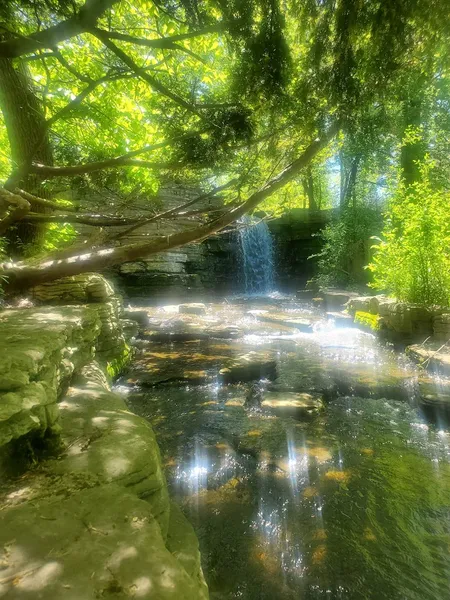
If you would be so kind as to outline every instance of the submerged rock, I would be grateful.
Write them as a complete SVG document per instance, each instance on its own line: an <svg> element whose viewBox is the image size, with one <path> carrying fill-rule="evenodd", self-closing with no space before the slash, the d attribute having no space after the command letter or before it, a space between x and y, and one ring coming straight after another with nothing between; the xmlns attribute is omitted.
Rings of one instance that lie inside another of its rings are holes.
<svg viewBox="0 0 450 600"><path fill-rule="evenodd" d="M269 392L265 394L264 399L261 404L261 408L268 408L273 412L281 416L287 416L291 415L296 417L309 416L319 413L323 408L323 398L318 394L287 392Z"/></svg>
<svg viewBox="0 0 450 600"><path fill-rule="evenodd" d="M204 315L206 314L206 308L205 304L199 303L192 303L188 304L183 304L179 305L179 313L183 314Z"/></svg>
<svg viewBox="0 0 450 600"><path fill-rule="evenodd" d="M298 329L300 331L310 333L312 330L313 320L303 316L298 316L294 313L290 312L284 312L280 311L275 313L269 312L261 312L256 315L257 319L260 321L278 324L286 327Z"/></svg>
<svg viewBox="0 0 450 600"><path fill-rule="evenodd" d="M249 352L248 354L242 355L236 359L225 368L221 369L219 373L224 383L233 383L257 380L264 378L273 379L277 378L277 367L276 362L273 358L271 353L267 352Z"/></svg>

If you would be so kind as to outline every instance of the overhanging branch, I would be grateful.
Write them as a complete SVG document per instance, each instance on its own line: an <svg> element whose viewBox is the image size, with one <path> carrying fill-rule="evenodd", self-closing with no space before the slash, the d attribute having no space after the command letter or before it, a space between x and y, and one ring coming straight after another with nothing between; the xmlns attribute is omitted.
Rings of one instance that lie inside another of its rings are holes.
<svg viewBox="0 0 450 600"><path fill-rule="evenodd" d="M45 262L36 266L20 265L7 265L0 271L0 275L7 278L6 288L10 290L22 290L60 277L73 275L88 271L95 271L128 261L136 260L152 254L169 250L190 243L200 241L221 230L255 208L264 200L293 180L330 141L338 133L339 125L334 123L321 139L315 140L307 146L300 156L277 176L271 180L239 206L234 208L210 223L169 236L161 237L141 243L128 245L116 248L105 248L80 256L73 256L67 259Z"/></svg>
<svg viewBox="0 0 450 600"><path fill-rule="evenodd" d="M85 4L81 7L77 14L70 18L44 30L37 32L25 37L23 36L13 39L0 42L0 57L7 58L16 58L36 51L40 49L45 49L52 48L61 42L82 33L95 26L96 22L103 13L115 4L119 0L86 0Z"/></svg>

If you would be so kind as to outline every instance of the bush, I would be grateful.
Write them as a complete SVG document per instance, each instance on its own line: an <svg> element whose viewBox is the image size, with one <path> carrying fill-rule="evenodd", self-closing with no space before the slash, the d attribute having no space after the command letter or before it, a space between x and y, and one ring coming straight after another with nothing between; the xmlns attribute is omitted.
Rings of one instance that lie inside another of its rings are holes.
<svg viewBox="0 0 450 600"><path fill-rule="evenodd" d="M348 207L344 210L318 234L324 244L320 253L312 256L318 258L318 274L315 279L321 287L333 286L346 288L366 284L368 280L368 274L364 267L369 260L370 238L380 231L382 222L380 210L370 205L359 205Z"/></svg>
<svg viewBox="0 0 450 600"><path fill-rule="evenodd" d="M430 180L431 164L424 164L421 169L421 181L406 187L401 183L389 204L385 217L385 225L381 238L375 246L375 253L372 263L369 267L373 274L372 288L384 291L400 300L421 304L426 306L439 305L448 306L450 302L450 196L448 191L433 189Z"/></svg>

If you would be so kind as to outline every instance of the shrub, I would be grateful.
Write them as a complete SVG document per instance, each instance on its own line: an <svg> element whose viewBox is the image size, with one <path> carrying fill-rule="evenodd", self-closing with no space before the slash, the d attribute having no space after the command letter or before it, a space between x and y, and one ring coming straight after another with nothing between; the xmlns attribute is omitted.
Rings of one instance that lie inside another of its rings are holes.
<svg viewBox="0 0 450 600"><path fill-rule="evenodd" d="M385 217L385 225L381 236L374 247L375 251L373 261L368 267L373 274L372 288L384 291L400 300L421 304L426 306L439 305L448 306L450 302L450 196L448 191L433 189L430 180L430 170L433 166L428 163L421 166L421 180L407 187L403 183L399 185L388 206Z"/></svg>
<svg viewBox="0 0 450 600"><path fill-rule="evenodd" d="M371 205L348 206L318 234L323 243L321 252L313 256L318 258L318 274L315 281L321 286L351 287L368 283L368 274L364 267L369 260L370 238L380 231L382 222L380 210Z"/></svg>

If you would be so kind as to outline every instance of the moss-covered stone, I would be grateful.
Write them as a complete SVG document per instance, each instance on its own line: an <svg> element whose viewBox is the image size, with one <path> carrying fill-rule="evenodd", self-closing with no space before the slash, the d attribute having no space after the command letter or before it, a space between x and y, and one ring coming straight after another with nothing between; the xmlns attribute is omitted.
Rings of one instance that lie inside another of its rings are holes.
<svg viewBox="0 0 450 600"><path fill-rule="evenodd" d="M379 331L381 327L380 319L379 315L361 311L356 311L355 315L354 320L356 324L363 327L375 332Z"/></svg>

